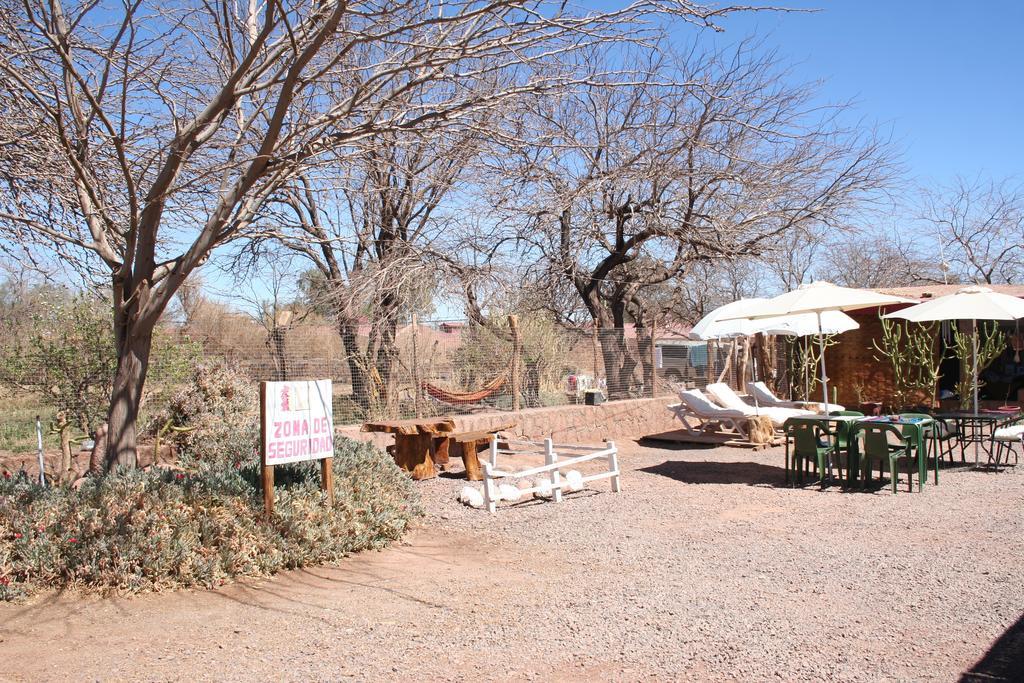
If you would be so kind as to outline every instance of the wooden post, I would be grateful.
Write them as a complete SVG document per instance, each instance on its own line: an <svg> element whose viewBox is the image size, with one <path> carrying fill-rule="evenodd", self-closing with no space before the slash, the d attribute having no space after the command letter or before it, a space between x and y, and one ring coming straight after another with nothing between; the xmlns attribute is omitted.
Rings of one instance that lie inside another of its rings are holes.
<svg viewBox="0 0 1024 683"><path fill-rule="evenodd" d="M657 394L656 388L657 384L657 356L656 333L656 316L652 316L650 332L651 342L651 377L650 398L656 398Z"/></svg>
<svg viewBox="0 0 1024 683"><path fill-rule="evenodd" d="M721 383L730 371L732 368L733 356L735 355L736 341L732 340L730 349L726 358L723 368L716 381Z"/></svg>
<svg viewBox="0 0 1024 683"><path fill-rule="evenodd" d="M413 313L411 318L412 322L412 368L414 388L414 409L417 418L422 417L420 403L420 378L418 366L417 340L418 326L417 314Z"/></svg>
<svg viewBox="0 0 1024 683"><path fill-rule="evenodd" d="M274 468L270 465L263 464L262 469L262 482L265 513L269 516L273 514L274 506L274 495L273 491L274 483Z"/></svg>
<svg viewBox="0 0 1024 683"><path fill-rule="evenodd" d="M492 434L490 439L489 454L489 462L492 468L497 468L498 440L497 434Z"/></svg>
<svg viewBox="0 0 1024 683"><path fill-rule="evenodd" d="M707 361L706 368L706 384L712 383L712 381L714 370L714 362L716 359L717 353L716 355L717 348L712 341L707 341L706 346Z"/></svg>
<svg viewBox="0 0 1024 683"><path fill-rule="evenodd" d="M550 479L552 488L554 502L561 502L562 500L560 473L558 469L554 469L550 471ZM544 443L545 465L552 465L556 463L558 459L553 447L553 442L551 438L545 438Z"/></svg>
<svg viewBox="0 0 1024 683"><path fill-rule="evenodd" d="M610 477L611 491L617 493L621 491L620 478L617 456L617 449L613 441L606 441L606 448L610 450L608 458L609 468L614 474Z"/></svg>
<svg viewBox="0 0 1024 683"><path fill-rule="evenodd" d="M327 495L328 505L333 507L334 503L333 470L333 457L329 458L325 458L320 461L321 469L321 486Z"/></svg>
<svg viewBox="0 0 1024 683"><path fill-rule="evenodd" d="M261 476L265 513L268 517L273 514L274 502L273 488L274 484L274 475L273 466L267 464L266 443L266 418L267 382L261 381L259 387L260 417L260 442Z"/></svg>
<svg viewBox="0 0 1024 683"><path fill-rule="evenodd" d="M521 385L521 365L522 345L520 331L518 325L518 318L514 315L508 315L508 322L512 338L513 345L511 371L512 410L519 411L521 407L520 403Z"/></svg>
<svg viewBox="0 0 1024 683"><path fill-rule="evenodd" d="M744 389L749 365L751 337L748 337L743 340L742 352L737 348L737 373L736 383L734 387L737 391L742 393Z"/></svg>

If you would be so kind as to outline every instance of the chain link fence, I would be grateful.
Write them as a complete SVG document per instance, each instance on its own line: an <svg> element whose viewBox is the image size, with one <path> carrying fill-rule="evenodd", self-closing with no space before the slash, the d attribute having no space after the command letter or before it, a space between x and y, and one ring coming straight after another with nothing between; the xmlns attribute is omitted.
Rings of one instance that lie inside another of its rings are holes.
<svg viewBox="0 0 1024 683"><path fill-rule="evenodd" d="M222 362L253 382L292 379L331 379L334 385L335 423L341 425L382 420L522 409L672 395L677 387L698 388L722 380L740 391L756 369L753 354L738 342L705 343L687 340L684 325L629 324L622 330L596 330L592 327L565 328L540 315L512 317L483 325L464 320L408 320L385 327L361 323L343 329L326 319L294 321L283 315L269 321L232 313L204 318L200 323L166 322L159 327L150 369L143 413L189 383L189 367L202 362ZM28 422L26 416L41 413L46 421L47 409L39 397L6 386L2 391L12 407L0 420L0 451L31 448L31 432L16 439L10 421Z"/></svg>

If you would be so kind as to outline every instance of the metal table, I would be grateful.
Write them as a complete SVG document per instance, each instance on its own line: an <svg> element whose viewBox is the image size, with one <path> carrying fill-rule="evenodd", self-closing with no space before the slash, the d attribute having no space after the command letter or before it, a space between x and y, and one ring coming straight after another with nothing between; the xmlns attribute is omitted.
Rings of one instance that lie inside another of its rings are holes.
<svg viewBox="0 0 1024 683"><path fill-rule="evenodd" d="M980 410L976 413L969 411L956 411L935 413L934 418L953 421L956 425L959 439L962 460L966 459L966 451L969 444L975 444L975 466L979 466L978 457L978 448L984 450L991 464L994 460L994 444L992 439L995 429L1003 423L1014 419L1018 416L1019 411Z"/></svg>

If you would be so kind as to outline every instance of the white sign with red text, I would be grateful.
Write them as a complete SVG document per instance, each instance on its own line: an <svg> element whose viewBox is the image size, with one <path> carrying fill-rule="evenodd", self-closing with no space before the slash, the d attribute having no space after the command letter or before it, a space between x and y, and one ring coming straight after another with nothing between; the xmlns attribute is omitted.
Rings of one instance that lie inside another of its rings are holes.
<svg viewBox="0 0 1024 683"><path fill-rule="evenodd" d="M264 465L274 465L333 457L333 437L332 380L266 382L263 433Z"/></svg>

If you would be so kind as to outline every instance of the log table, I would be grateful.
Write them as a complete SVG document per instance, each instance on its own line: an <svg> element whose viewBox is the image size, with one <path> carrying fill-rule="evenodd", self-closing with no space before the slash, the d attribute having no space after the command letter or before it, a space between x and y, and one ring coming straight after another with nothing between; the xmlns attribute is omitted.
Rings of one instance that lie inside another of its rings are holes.
<svg viewBox="0 0 1024 683"><path fill-rule="evenodd" d="M428 479L437 475L434 465L434 439L454 431L456 423L450 418L424 418L416 419L373 422L364 423L360 430L364 432L393 433L395 437L395 445L388 449L398 466L405 471L409 472L414 480Z"/></svg>

